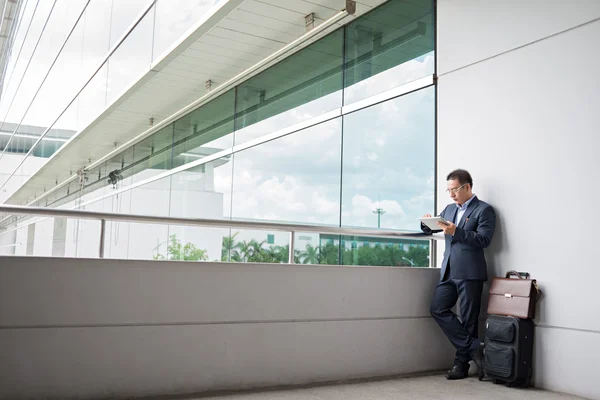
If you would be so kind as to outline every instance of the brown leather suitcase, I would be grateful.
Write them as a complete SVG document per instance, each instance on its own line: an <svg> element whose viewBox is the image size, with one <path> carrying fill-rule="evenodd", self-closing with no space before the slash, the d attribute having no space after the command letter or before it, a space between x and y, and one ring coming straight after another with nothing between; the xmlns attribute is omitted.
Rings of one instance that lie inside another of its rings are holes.
<svg viewBox="0 0 600 400"><path fill-rule="evenodd" d="M487 310L488 315L492 315L511 316L524 319L531 319L535 318L535 305L541 294L535 279L528 279L529 274L525 274L528 278L524 278L521 273L514 271L508 271L505 278L494 277L490 286L488 307ZM512 276L518 277L516 279L510 278Z"/></svg>

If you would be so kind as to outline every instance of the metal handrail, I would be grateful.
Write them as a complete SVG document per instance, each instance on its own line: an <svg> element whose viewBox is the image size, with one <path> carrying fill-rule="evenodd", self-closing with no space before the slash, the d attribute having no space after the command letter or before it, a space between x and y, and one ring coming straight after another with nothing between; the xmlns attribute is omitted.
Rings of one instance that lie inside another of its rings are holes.
<svg viewBox="0 0 600 400"><path fill-rule="evenodd" d="M192 218L116 213L63 209L7 205L0 205L0 213L7 213L15 215L25 215L55 218L64 218L97 220L101 222L99 257L104 258L104 241L106 221L111 221L175 225L196 226L215 228L231 228L281 231L290 233L289 263L294 263L294 233L299 232L340 235L345 236L355 236L389 238L399 238L430 241L430 253L432 250L431 241L440 239L438 236L421 233L391 230L339 227L320 225L274 223L243 220L236 220Z"/></svg>

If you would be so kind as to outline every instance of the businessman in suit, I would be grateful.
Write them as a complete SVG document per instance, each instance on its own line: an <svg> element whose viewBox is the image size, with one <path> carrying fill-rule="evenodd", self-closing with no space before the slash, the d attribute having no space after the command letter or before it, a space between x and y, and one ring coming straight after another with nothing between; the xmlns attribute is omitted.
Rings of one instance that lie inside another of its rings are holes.
<svg viewBox="0 0 600 400"><path fill-rule="evenodd" d="M450 173L447 177L447 191L453 201L440 214L449 224L438 223L440 230L433 230L421 223L421 229L426 233L444 232L445 236L445 250L441 268L441 278L434 292L430 310L431 314L456 349L456 353L453 367L446 374L447 379L462 379L468 377L469 361L473 360L477 366L479 375L483 376L482 364L483 344L478 338L478 324L483 284L488 279L486 262L483 249L489 246L494 232L496 216L493 207L477 198L472 192L473 182L469 172L459 169ZM455 306L459 299L461 321L451 309ZM432 216L426 213L425 217Z"/></svg>

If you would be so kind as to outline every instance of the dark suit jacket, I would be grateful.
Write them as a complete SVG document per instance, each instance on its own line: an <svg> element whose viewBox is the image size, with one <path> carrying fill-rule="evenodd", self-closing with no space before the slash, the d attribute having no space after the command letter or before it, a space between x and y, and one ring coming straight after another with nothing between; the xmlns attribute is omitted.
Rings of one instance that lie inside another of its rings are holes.
<svg viewBox="0 0 600 400"><path fill-rule="evenodd" d="M450 264L450 279L483 280L488 279L486 262L483 249L489 246L495 229L496 215L493 207L474 196L457 227L454 236L445 235L445 242L446 246L442 263L441 280L445 276L446 268ZM453 203L446 206L440 214L446 220L454 223L458 210L457 205ZM421 224L421 229L426 233L442 232L440 230L432 231L427 225Z"/></svg>

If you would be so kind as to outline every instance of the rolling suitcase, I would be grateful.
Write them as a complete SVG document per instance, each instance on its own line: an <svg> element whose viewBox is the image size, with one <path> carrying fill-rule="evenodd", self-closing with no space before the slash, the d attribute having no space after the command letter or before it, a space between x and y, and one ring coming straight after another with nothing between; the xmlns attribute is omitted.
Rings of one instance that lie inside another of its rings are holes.
<svg viewBox="0 0 600 400"><path fill-rule="evenodd" d="M534 322L529 319L523 319L507 316L489 315L486 321L483 358L483 369L484 375L492 379L494 383L504 383L508 386L530 386L533 373Z"/></svg>

